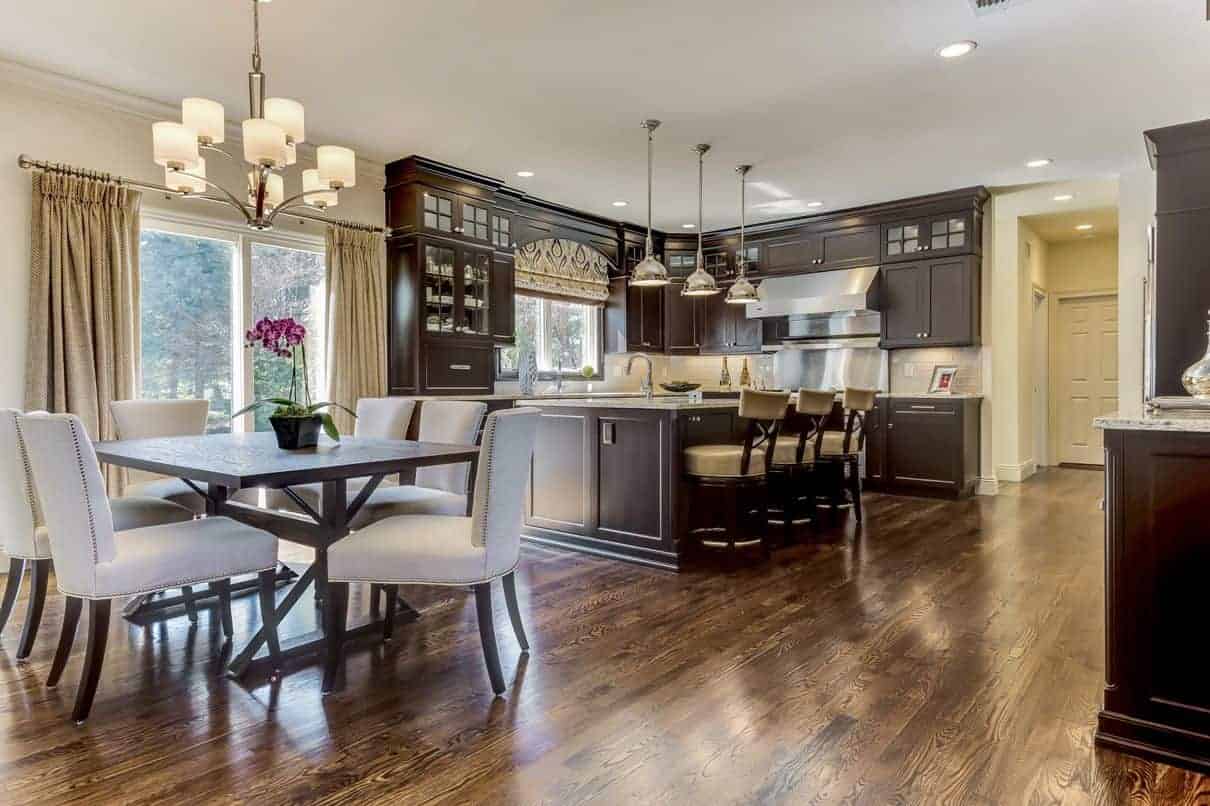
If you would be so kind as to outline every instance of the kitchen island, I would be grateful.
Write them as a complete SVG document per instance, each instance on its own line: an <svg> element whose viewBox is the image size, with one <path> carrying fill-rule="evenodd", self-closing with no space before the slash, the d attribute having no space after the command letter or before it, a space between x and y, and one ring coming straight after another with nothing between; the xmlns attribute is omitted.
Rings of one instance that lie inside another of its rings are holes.
<svg viewBox="0 0 1210 806"><path fill-rule="evenodd" d="M737 397L693 402L688 397L665 396L648 399L640 397L602 397L527 399L517 404L542 408L522 534L530 540L674 570L679 568L684 558L679 538L684 533L687 498L682 482L681 454L690 445L735 441L742 439Z"/></svg>
<svg viewBox="0 0 1210 806"><path fill-rule="evenodd" d="M1210 655L1204 636L1207 613L1205 586L1210 566L1210 540L1207 536L1207 507L1210 502L1210 412L1171 412L1127 416L1098 417L1094 424L1105 431L1105 690L1095 738L1098 745L1204 771L1210 771L1210 692L1206 671Z"/></svg>

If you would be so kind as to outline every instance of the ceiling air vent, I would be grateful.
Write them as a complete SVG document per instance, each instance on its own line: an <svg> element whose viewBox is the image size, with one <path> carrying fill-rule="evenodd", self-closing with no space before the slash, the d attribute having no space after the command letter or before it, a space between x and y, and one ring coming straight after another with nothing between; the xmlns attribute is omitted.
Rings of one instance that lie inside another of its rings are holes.
<svg viewBox="0 0 1210 806"><path fill-rule="evenodd" d="M1011 7L1017 6L1027 0L969 0L970 5L977 15L984 15L992 13L1006 11Z"/></svg>

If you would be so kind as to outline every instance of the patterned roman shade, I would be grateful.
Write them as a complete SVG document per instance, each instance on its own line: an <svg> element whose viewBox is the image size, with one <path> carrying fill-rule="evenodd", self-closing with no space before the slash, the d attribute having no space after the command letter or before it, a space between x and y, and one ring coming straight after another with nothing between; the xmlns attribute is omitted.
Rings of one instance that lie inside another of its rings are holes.
<svg viewBox="0 0 1210 806"><path fill-rule="evenodd" d="M563 239L554 238L535 241L518 249L515 256L515 288L521 293L584 304L603 305L609 296L609 269L611 264L603 254L590 246Z"/></svg>

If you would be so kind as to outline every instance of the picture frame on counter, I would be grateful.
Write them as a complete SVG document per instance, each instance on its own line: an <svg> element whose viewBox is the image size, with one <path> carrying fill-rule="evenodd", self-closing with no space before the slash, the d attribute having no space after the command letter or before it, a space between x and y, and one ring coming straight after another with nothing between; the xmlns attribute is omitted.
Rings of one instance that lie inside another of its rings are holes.
<svg viewBox="0 0 1210 806"><path fill-rule="evenodd" d="M945 365L935 365L929 389L929 394L952 394L955 378L958 371L958 367Z"/></svg>

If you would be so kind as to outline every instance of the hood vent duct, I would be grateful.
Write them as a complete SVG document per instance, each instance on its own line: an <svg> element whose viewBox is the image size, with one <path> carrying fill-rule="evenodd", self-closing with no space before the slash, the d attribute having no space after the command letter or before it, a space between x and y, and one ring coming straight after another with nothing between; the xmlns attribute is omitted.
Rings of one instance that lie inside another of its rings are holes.
<svg viewBox="0 0 1210 806"><path fill-rule="evenodd" d="M870 267L828 271L784 277L769 277L762 282L759 290L760 302L749 305L748 317L769 317L789 315L825 316L878 310L879 268Z"/></svg>

